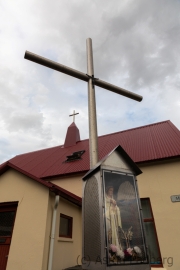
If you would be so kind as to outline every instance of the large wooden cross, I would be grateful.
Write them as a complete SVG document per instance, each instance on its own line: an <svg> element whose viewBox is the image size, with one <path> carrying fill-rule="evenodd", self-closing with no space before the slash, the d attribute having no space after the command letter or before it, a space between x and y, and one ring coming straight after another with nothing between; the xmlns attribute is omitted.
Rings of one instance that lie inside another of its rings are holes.
<svg viewBox="0 0 180 270"><path fill-rule="evenodd" d="M50 68L66 74L84 81L88 83L88 102L89 124L89 141L90 163L90 169L97 164L98 160L98 153L97 130L97 122L96 113L95 90L95 85L105 89L138 101L142 101L142 96L136 94L101 80L94 77L93 58L92 41L89 37L86 41L87 51L87 74L81 72L71 68L58 63L42 57L27 51L26 50L24 58Z"/></svg>

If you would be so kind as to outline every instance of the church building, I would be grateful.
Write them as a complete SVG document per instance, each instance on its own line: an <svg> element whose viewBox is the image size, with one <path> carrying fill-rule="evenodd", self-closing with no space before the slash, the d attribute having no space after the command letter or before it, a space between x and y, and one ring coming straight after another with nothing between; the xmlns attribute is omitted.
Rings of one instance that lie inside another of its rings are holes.
<svg viewBox="0 0 180 270"><path fill-rule="evenodd" d="M0 165L0 270L60 270L82 264L82 177L89 171L89 139L81 140L79 131L74 121L68 128L64 144L58 146L19 155ZM179 270L180 262L179 249L180 229L180 132L170 120L105 135L98 137L98 144L99 160L101 160L119 145L122 147L143 173L137 177L147 244L150 256L151 269Z"/></svg>

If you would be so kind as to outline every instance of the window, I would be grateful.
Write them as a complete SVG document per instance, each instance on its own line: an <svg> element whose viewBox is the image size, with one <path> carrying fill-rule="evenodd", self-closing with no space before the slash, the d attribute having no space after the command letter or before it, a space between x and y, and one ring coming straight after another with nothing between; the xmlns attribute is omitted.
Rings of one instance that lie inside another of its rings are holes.
<svg viewBox="0 0 180 270"><path fill-rule="evenodd" d="M60 221L59 236L61 237L72 238L72 230L73 218L65 215L64 214L60 214Z"/></svg>
<svg viewBox="0 0 180 270"><path fill-rule="evenodd" d="M157 236L154 219L149 198L144 198L146 199L141 199L141 203L142 207L143 218L145 230L147 245L149 250L150 260L151 265L156 266L162 266L162 261L159 246Z"/></svg>
<svg viewBox="0 0 180 270"><path fill-rule="evenodd" d="M12 234L13 227L14 225L15 215L15 211L7 211L5 212L0 212L0 236L11 236Z"/></svg>

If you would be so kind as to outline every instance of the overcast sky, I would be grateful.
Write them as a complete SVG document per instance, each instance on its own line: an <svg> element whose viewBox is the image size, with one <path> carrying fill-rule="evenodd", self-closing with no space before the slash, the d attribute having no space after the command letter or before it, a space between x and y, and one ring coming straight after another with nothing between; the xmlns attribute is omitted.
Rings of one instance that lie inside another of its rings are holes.
<svg viewBox="0 0 180 270"><path fill-rule="evenodd" d="M123 0L90 0L56 0L52 1L46 0L0 0L0 153L0 163L18 154L59 145L64 143L67 128L72 122L72 117L68 116L75 110L80 113L76 118L76 123L80 131L81 140L88 138L88 112L87 83L29 61L24 59L24 54L26 50L86 73L87 69L86 58L86 40L89 36L93 42L95 77L116 85L143 96L143 102L137 102L100 88L96 86L96 98L98 129L98 134L102 135L166 120L171 120L180 130L180 0Z"/></svg>

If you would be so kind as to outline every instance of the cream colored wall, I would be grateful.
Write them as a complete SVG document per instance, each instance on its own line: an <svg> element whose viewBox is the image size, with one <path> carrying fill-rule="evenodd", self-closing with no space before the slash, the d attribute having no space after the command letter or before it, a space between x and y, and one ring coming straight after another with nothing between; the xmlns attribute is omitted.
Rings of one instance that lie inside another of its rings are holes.
<svg viewBox="0 0 180 270"><path fill-rule="evenodd" d="M54 252L53 263L53 270L59 270L74 266L78 264L79 263L81 264L80 260L82 257L82 228L81 219L82 221L81 214L81 208L61 198L57 213L56 229L55 238ZM65 238L59 237L60 215L60 213L64 214L73 218L73 226L72 239ZM77 263L78 256L80 256L78 261Z"/></svg>
<svg viewBox="0 0 180 270"><path fill-rule="evenodd" d="M172 203L170 196L180 194L180 161L168 162L154 165L144 166L140 167L143 173L137 177L140 196L142 198L149 197L151 202L158 238L163 264L166 269L179 270L180 264L179 248L180 236L180 202Z"/></svg>
<svg viewBox="0 0 180 270"><path fill-rule="evenodd" d="M29 178L11 169L6 172L0 176L0 202L18 201L18 204L15 222L10 250L7 265L7 270L43 270L46 268L42 268L43 255L44 255L45 236L47 216L48 202L49 192L48 188L44 187L40 184Z"/></svg>
<svg viewBox="0 0 180 270"><path fill-rule="evenodd" d="M66 177L54 180L51 180L51 182L67 190L80 197L82 197L82 178L84 174L82 174L82 175Z"/></svg>

